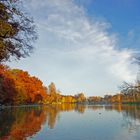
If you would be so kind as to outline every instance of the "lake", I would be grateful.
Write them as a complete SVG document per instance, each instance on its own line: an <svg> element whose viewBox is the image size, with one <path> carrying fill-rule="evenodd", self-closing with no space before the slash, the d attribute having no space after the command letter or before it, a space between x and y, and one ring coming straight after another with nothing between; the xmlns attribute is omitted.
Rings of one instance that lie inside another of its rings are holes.
<svg viewBox="0 0 140 140"><path fill-rule="evenodd" d="M91 106L68 104L64 104L60 105L39 106L31 107L16 107L4 109L0 111L0 140L140 140L140 106L128 105L119 105L97 106Z"/></svg>

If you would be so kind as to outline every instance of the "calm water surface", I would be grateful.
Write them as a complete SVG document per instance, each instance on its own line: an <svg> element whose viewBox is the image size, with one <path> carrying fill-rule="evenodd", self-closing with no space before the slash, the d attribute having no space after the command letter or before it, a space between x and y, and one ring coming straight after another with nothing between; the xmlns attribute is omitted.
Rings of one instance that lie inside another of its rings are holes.
<svg viewBox="0 0 140 140"><path fill-rule="evenodd" d="M104 106L93 106L75 105L66 104L62 105L45 106L17 108L5 109L0 112L0 140L140 140L140 106L132 106L127 105L121 106L122 105Z"/></svg>

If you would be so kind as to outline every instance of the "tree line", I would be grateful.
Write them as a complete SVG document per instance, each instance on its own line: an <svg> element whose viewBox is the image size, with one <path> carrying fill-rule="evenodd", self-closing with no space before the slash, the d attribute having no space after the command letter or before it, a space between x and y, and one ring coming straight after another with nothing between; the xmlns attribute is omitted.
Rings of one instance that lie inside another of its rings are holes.
<svg viewBox="0 0 140 140"><path fill-rule="evenodd" d="M135 83L131 83L123 82L123 83L120 87L120 93L118 93L114 95L105 95L104 97L96 96L92 96L88 98L89 103L136 103L140 104L140 73L138 73L137 80L136 79ZM140 66L140 57L138 57L135 62Z"/></svg>
<svg viewBox="0 0 140 140"><path fill-rule="evenodd" d="M28 72L22 70L16 69L11 69L7 66L1 64L0 67L0 104L5 105L11 105L30 104L46 104L65 103L77 103L75 102L81 103L85 101L86 99L83 93L80 93L74 96L70 95L61 95L61 92L57 90L54 83L52 82L48 87L43 85L42 81L38 79L38 78L34 76L30 76Z"/></svg>
<svg viewBox="0 0 140 140"><path fill-rule="evenodd" d="M0 104L3 105L13 105L34 104L48 104L75 103L97 103L101 104L106 103L140 103L140 82L138 79L134 84L130 84L125 82L124 83L121 87L121 89L120 93L113 95L105 95L104 97L96 96L85 97L84 93L79 93L75 95L62 95L62 93L58 90L57 90L55 85L52 81L49 86L44 86L42 81L36 77L35 76L31 76L27 71L25 71L18 69L12 69L5 65L1 64L0 65Z"/></svg>

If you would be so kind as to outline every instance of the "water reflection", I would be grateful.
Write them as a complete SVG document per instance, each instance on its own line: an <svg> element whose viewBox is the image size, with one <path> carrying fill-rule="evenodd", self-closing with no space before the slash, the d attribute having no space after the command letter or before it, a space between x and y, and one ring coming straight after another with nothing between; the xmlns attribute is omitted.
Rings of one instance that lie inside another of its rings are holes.
<svg viewBox="0 0 140 140"><path fill-rule="evenodd" d="M130 117L131 119L138 120L136 119L140 120L140 106L136 105L123 105L119 104L121 105L114 105L108 106L104 106L105 110L109 111L110 109L110 111L115 110L122 113L124 117Z"/></svg>
<svg viewBox="0 0 140 140"><path fill-rule="evenodd" d="M45 122L46 118L46 112L42 111L42 109L38 107L36 108L18 108L6 109L2 111L1 110L0 117L0 140L22 140L27 137L32 135L40 130L42 124Z"/></svg>
<svg viewBox="0 0 140 140"><path fill-rule="evenodd" d="M99 110L103 110L107 112L110 111L115 111L122 114L123 121L122 122L121 127L129 129L130 132L136 130L140 129L140 123L136 123L140 121L140 106L121 105L101 106L87 106L83 105L67 104L62 104L60 105L41 106L31 107L14 108L6 109L0 111L0 140L26 140L27 137L30 137L39 132L44 124L47 124L48 128L51 129L55 128L55 125L58 117L61 112L66 112L73 111L82 114L86 114L85 110L95 111Z"/></svg>

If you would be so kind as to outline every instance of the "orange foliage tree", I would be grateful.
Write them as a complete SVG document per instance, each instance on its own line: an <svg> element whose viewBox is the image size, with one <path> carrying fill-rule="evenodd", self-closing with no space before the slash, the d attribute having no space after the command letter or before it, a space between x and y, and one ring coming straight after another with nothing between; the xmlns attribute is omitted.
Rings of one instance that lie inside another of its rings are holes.
<svg viewBox="0 0 140 140"><path fill-rule="evenodd" d="M0 65L0 103L3 104L13 105L31 103L43 103L43 99L44 101L47 97L46 91L43 85L43 84L38 78L30 76L31 75L27 74L29 73L22 70L15 69L11 69L3 65Z"/></svg>

